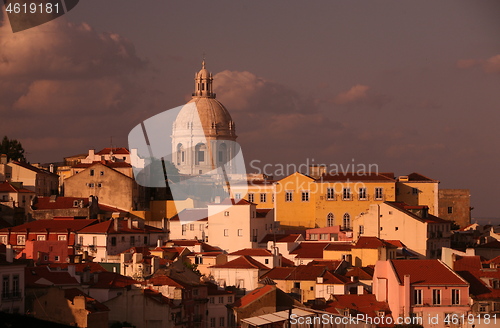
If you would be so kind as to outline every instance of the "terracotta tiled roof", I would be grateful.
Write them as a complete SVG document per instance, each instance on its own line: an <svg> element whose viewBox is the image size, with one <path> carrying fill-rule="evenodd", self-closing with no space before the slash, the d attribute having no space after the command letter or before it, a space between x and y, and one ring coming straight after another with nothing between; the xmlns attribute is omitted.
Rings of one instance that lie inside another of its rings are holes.
<svg viewBox="0 0 500 328"><path fill-rule="evenodd" d="M34 193L33 191L23 188L18 188L14 186L10 183L6 181L2 182L0 182L0 192L5 193Z"/></svg>
<svg viewBox="0 0 500 328"><path fill-rule="evenodd" d="M266 285L264 286L256 289L236 301L233 305L233 307L240 308L245 307L250 304L257 300L266 294L276 289L277 288L273 285Z"/></svg>
<svg viewBox="0 0 500 328"><path fill-rule="evenodd" d="M58 196L56 197L37 197L34 205L34 209L36 210L55 209L59 209L78 208L78 206L75 207L74 204L75 201L81 201L84 207L88 207L89 203L89 197L68 197Z"/></svg>
<svg viewBox="0 0 500 328"><path fill-rule="evenodd" d="M52 269L59 268L65 270L67 270L70 265L74 266L75 268L75 272L83 272L86 270L88 270L93 273L94 272L101 272L108 271L98 263L94 262L90 262L88 263L78 263L74 264L64 263L51 263L47 265L48 267Z"/></svg>
<svg viewBox="0 0 500 328"><path fill-rule="evenodd" d="M408 175L408 181L415 182L438 182L438 180L435 180L427 177L421 174L417 173L412 173Z"/></svg>
<svg viewBox="0 0 500 328"><path fill-rule="evenodd" d="M384 240L385 242L395 246L398 248L406 248L406 244L405 246L400 240Z"/></svg>
<svg viewBox="0 0 500 328"><path fill-rule="evenodd" d="M328 270L333 271L337 270L339 267L344 261L342 260L314 260L310 262L306 265L310 266L314 265L315 266L320 266L327 267Z"/></svg>
<svg viewBox="0 0 500 328"><path fill-rule="evenodd" d="M102 161L95 161L91 163L81 163L77 164L72 168L88 168L98 164L101 164L110 168L129 168L133 167L129 163L125 162L115 162L104 160L100 160Z"/></svg>
<svg viewBox="0 0 500 328"><path fill-rule="evenodd" d="M483 261L483 263L488 264L494 263L496 264L500 264L500 256L498 256L490 260Z"/></svg>
<svg viewBox="0 0 500 328"><path fill-rule="evenodd" d="M208 267L210 268L214 268L243 269L252 269L269 270L270 268L255 260L249 256L245 255L244 255L235 259L224 264L217 265Z"/></svg>
<svg viewBox="0 0 500 328"><path fill-rule="evenodd" d="M345 275L349 277L354 276L354 277L358 277L359 280L371 280L373 279L374 269L371 267L354 267L348 271Z"/></svg>
<svg viewBox="0 0 500 328"><path fill-rule="evenodd" d="M52 175L57 177L57 174L55 174L43 169L41 169L30 164L23 162L15 161L10 162L14 164L15 164L31 171L41 174L45 174Z"/></svg>
<svg viewBox="0 0 500 328"><path fill-rule="evenodd" d="M391 260L392 266L393 266L401 284L403 284L405 275L410 275L410 283L413 285L464 285L468 284L464 281L442 262L438 260Z"/></svg>
<svg viewBox="0 0 500 328"><path fill-rule="evenodd" d="M332 251L350 251L353 247L352 243L348 242L333 242L335 243L330 243L326 246L325 250Z"/></svg>
<svg viewBox="0 0 500 328"><path fill-rule="evenodd" d="M323 266L316 266L300 265L300 266L288 268L278 267L271 269L268 273L264 274L261 278L269 277L270 279L277 280L302 280L315 281L317 277L323 276L323 273L327 271L327 268Z"/></svg>
<svg viewBox="0 0 500 328"><path fill-rule="evenodd" d="M377 249L382 247L391 248L397 248L397 246L393 245L392 244L380 239L376 237L360 237L356 243L353 247L354 248L373 249Z"/></svg>
<svg viewBox="0 0 500 328"><path fill-rule="evenodd" d="M347 284L351 282L350 278L348 278L339 274L333 273L328 271L324 271L326 272L323 275L323 283L321 284Z"/></svg>
<svg viewBox="0 0 500 328"><path fill-rule="evenodd" d="M97 281L91 285L91 288L107 289L111 289L124 288L131 285L136 284L141 283L129 277L117 273L105 271L103 272L99 272Z"/></svg>
<svg viewBox="0 0 500 328"><path fill-rule="evenodd" d="M383 311L387 317L391 312L388 303L377 301L375 295L371 294L364 294L360 295L352 294L346 295L335 295L333 300L326 303L327 305L313 306L313 308L322 310L331 313L344 315L344 309L350 309L350 315L355 317L359 312L373 318L378 317L378 311Z"/></svg>
<svg viewBox="0 0 500 328"><path fill-rule="evenodd" d="M281 265L284 267L294 267L295 265L296 264L292 261L282 256L281 259Z"/></svg>
<svg viewBox="0 0 500 328"><path fill-rule="evenodd" d="M168 298L164 296L163 295L161 292L154 290L148 288L143 290L144 296L161 304L172 305L173 305L172 301Z"/></svg>
<svg viewBox="0 0 500 328"><path fill-rule="evenodd" d="M453 264L453 268L456 272L457 271L479 270L482 269L482 265L480 256L456 256L456 258Z"/></svg>
<svg viewBox="0 0 500 328"><path fill-rule="evenodd" d="M497 269L486 269L484 270L473 270L457 271L458 274L463 278L470 284L469 293L473 295L475 299L481 300L492 299L496 300L500 298L500 289L492 288L493 280L500 280L500 271Z"/></svg>
<svg viewBox="0 0 500 328"><path fill-rule="evenodd" d="M98 222L97 220L79 219L54 219L50 220L38 220L26 223L21 225L8 228L0 229L0 232L7 232L9 228L13 232L25 232L28 230L31 232L45 232L48 230L51 232L67 232L69 228L69 230L74 232L79 231L86 227Z"/></svg>
<svg viewBox="0 0 500 328"><path fill-rule="evenodd" d="M86 304L85 309L90 312L92 313L97 312L102 312L109 311L109 308L103 304L95 300L95 299L84 293L80 290L76 288L69 288L71 289L66 289L64 290L65 294L65 298L73 302L74 298L77 296L81 296L85 297Z"/></svg>
<svg viewBox="0 0 500 328"><path fill-rule="evenodd" d="M180 217L181 215L183 221L188 222L199 221L203 221L208 220L208 209L206 208L187 208L189 209L184 209L179 213L170 218L170 221L180 221Z"/></svg>
<svg viewBox="0 0 500 328"><path fill-rule="evenodd" d="M160 275L152 277L146 282L155 286L159 286L166 285L175 287L183 289L187 287L188 286L179 281L173 279L165 275Z"/></svg>
<svg viewBox="0 0 500 328"><path fill-rule="evenodd" d="M299 244L297 248L293 250L290 254L295 254L297 259L298 258L305 258L322 259L323 257L323 251L329 243L315 242L303 242Z"/></svg>
<svg viewBox="0 0 500 328"><path fill-rule="evenodd" d="M63 271L51 270L46 266L42 266L38 267L25 267L25 283L27 287L37 287L51 285L59 286L78 285L79 283L76 278L71 276L67 271Z"/></svg>
<svg viewBox="0 0 500 328"><path fill-rule="evenodd" d="M129 150L125 148L121 147L114 148L108 147L106 148L105 148L96 153L96 155L106 155L111 153L112 152L114 154L130 154Z"/></svg>
<svg viewBox="0 0 500 328"><path fill-rule="evenodd" d="M155 232L160 233L164 230L151 226L145 225L143 229L132 226L130 229L128 226L128 220L118 220L119 230L115 230L114 224L114 220L109 220L104 222L98 223L91 226L86 227L80 230L79 233L88 233L92 234L107 233L148 233Z"/></svg>
<svg viewBox="0 0 500 328"><path fill-rule="evenodd" d="M395 182L395 180L391 178L387 175L368 172L363 173L359 174L355 172L351 173L341 173L330 175L325 175L318 179L316 179L316 182L326 181L329 182L336 181L343 182L348 181L352 182L359 181L370 181L391 182Z"/></svg>
<svg viewBox="0 0 500 328"><path fill-rule="evenodd" d="M270 251L266 249L254 248L246 248L248 249L244 249L233 252L228 254L229 255L237 255L260 256L271 256L273 255Z"/></svg>

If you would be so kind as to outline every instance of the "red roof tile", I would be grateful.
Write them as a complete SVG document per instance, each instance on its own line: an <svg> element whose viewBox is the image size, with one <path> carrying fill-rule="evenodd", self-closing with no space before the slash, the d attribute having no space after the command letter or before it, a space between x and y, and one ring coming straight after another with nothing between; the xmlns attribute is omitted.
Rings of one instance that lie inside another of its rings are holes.
<svg viewBox="0 0 500 328"><path fill-rule="evenodd" d="M0 229L0 232L7 232L9 228L13 232L25 232L28 230L31 232L45 232L48 230L51 232L66 232L69 230L74 232L79 231L86 227L90 226L98 221L97 220L79 219L53 219L51 220L38 220L26 223L21 225L8 228Z"/></svg>
<svg viewBox="0 0 500 328"><path fill-rule="evenodd" d="M363 236L362 238L361 236L353 247L354 248L373 249L377 249L382 247L391 248L397 248L397 246L393 245L382 240L376 237L367 237Z"/></svg>
<svg viewBox="0 0 500 328"><path fill-rule="evenodd" d="M245 307L250 304L257 300L266 294L276 289L277 288L273 285L266 285L264 286L256 289L236 301L233 305L233 307L240 308Z"/></svg>
<svg viewBox="0 0 500 328"><path fill-rule="evenodd" d="M110 168L130 168L133 166L132 165L126 162L115 162L104 160L100 161L95 161L91 163L81 163L77 164L72 168L88 168L98 164L101 164Z"/></svg>
<svg viewBox="0 0 500 328"><path fill-rule="evenodd" d="M151 278L147 280L147 283L151 284L155 286L162 286L164 285L171 286L183 289L186 288L186 285L169 277L165 275L160 275Z"/></svg>
<svg viewBox="0 0 500 328"><path fill-rule="evenodd" d="M264 238L258 243L267 243L267 242L276 240L276 242L289 243L297 241L302 235L300 234L268 234L264 236Z"/></svg>
<svg viewBox="0 0 500 328"><path fill-rule="evenodd" d="M353 247L352 243L348 242L331 242L333 243L329 243L325 249L325 250L332 251L350 251Z"/></svg>
<svg viewBox="0 0 500 328"><path fill-rule="evenodd" d="M316 266L300 265L300 266L288 268L278 267L272 269L267 273L261 276L261 278L269 278L273 280L302 280L315 281L317 277L321 276L327 271L327 267L323 266Z"/></svg>
<svg viewBox="0 0 500 328"><path fill-rule="evenodd" d="M427 177L421 174L417 173L412 173L408 175L408 181L415 182L438 182L438 180L435 180Z"/></svg>
<svg viewBox="0 0 500 328"><path fill-rule="evenodd" d="M353 276L354 277L358 277L358 280L371 280L373 279L374 269L371 267L355 267L351 269L345 274L345 275L349 277Z"/></svg>
<svg viewBox="0 0 500 328"><path fill-rule="evenodd" d="M299 244L297 248L293 250L290 254L295 254L297 259L298 258L306 258L323 259L323 250L327 247L329 243L317 242L303 242Z"/></svg>
<svg viewBox="0 0 500 328"><path fill-rule="evenodd" d="M233 252L228 254L229 255L237 255L260 256L271 256L273 255L270 251L266 249L254 248L246 248L248 249L244 249Z"/></svg>
<svg viewBox="0 0 500 328"><path fill-rule="evenodd" d="M464 281L442 262L438 260L391 260L392 264L401 284L404 282L404 275L410 275L410 283L413 285L464 285L468 284Z"/></svg>
<svg viewBox="0 0 500 328"><path fill-rule="evenodd" d="M64 285L78 285L79 283L76 278L71 276L67 271L63 271L51 270L46 266L39 267L25 267L25 282L26 286L31 287L37 287L51 285L61 286Z"/></svg>
<svg viewBox="0 0 500 328"><path fill-rule="evenodd" d="M157 302L161 304L164 304L173 305L172 301L168 298L164 296L163 295L162 293L148 288L143 290L144 296Z"/></svg>
<svg viewBox="0 0 500 328"><path fill-rule="evenodd" d="M315 266L322 266L327 267L328 270L333 271L337 270L339 267L344 261L342 260L314 260L310 262L306 265L310 266L314 265Z"/></svg>
<svg viewBox="0 0 500 328"><path fill-rule="evenodd" d="M454 271L461 271L476 270L480 270L482 269L482 265L480 256L456 256L456 258L453 264L453 267Z"/></svg>
<svg viewBox="0 0 500 328"><path fill-rule="evenodd" d="M327 271L325 271L323 275L323 280L322 284L347 284L351 282L350 278L348 278L339 274L334 273Z"/></svg>
<svg viewBox="0 0 500 328"><path fill-rule="evenodd" d="M371 294L364 294L360 295L354 294L349 294L347 295L335 295L332 301L327 302L326 305L313 306L314 309L319 309L331 313L344 315L344 310L349 308L351 316L356 316L356 314L361 313L373 318L378 317L378 312L382 311L388 316L391 312L388 303L377 301L375 295Z"/></svg>
<svg viewBox="0 0 500 328"><path fill-rule="evenodd" d="M79 231L79 233L88 233L92 234L109 233L107 234L114 233L146 233L155 232L160 233L164 231L158 228L147 225L144 225L144 228L138 228L133 226L129 229L128 224L129 220L118 220L118 230L115 230L114 224L114 220L109 220L104 222L98 223L91 226L86 227Z"/></svg>
<svg viewBox="0 0 500 328"><path fill-rule="evenodd" d="M18 188L6 181L2 182L0 182L0 192L5 193L34 193L33 191L23 188Z"/></svg>
<svg viewBox="0 0 500 328"><path fill-rule="evenodd" d="M255 260L249 256L244 255L235 259L224 264L217 265L208 267L211 268L217 268L238 269L252 269L269 270L270 268Z"/></svg>
<svg viewBox="0 0 500 328"><path fill-rule="evenodd" d="M87 197L81 198L83 197L67 197L59 196L55 197L53 196L51 197L37 197L34 204L33 208L36 210L55 209L79 208L78 206L74 206L75 201L82 202L83 207L88 207L89 203L89 198Z"/></svg>
<svg viewBox="0 0 500 328"><path fill-rule="evenodd" d="M111 153L112 152L114 154L130 154L129 150L125 148L121 147L113 148L108 147L106 148L105 148L96 153L96 155L106 155Z"/></svg>
<svg viewBox="0 0 500 328"><path fill-rule="evenodd" d="M105 271L103 272L98 272L98 278L96 282L91 285L91 288L107 289L111 289L124 288L131 285L136 284L141 283L129 277L117 273Z"/></svg>
<svg viewBox="0 0 500 328"><path fill-rule="evenodd" d="M469 293L473 295L475 299L482 300L492 299L496 300L500 298L500 289L493 288L493 280L500 280L500 270L496 269L485 269L483 270L473 270L457 271L458 274L463 278L470 284Z"/></svg>

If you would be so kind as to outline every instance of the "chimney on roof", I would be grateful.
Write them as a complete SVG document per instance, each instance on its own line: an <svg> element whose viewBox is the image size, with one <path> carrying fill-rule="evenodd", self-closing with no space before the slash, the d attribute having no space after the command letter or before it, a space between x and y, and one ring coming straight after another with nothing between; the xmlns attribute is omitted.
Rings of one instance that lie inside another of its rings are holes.
<svg viewBox="0 0 500 328"><path fill-rule="evenodd" d="M327 166L325 165L310 165L309 168L309 175L314 178L317 179L326 174L327 168Z"/></svg>
<svg viewBox="0 0 500 328"><path fill-rule="evenodd" d="M162 245L162 240L159 238L157 241L157 247L161 247Z"/></svg>
<svg viewBox="0 0 500 328"><path fill-rule="evenodd" d="M13 249L11 244L7 244L6 247L6 261L10 263L12 263L14 258Z"/></svg>
<svg viewBox="0 0 500 328"><path fill-rule="evenodd" d="M316 282L316 283L321 284L323 283L323 277L317 277Z"/></svg>
<svg viewBox="0 0 500 328"><path fill-rule="evenodd" d="M216 196L214 202L214 203L219 204L220 204L221 200L221 197L220 196Z"/></svg>
<svg viewBox="0 0 500 328"><path fill-rule="evenodd" d="M363 295L364 293L364 289L363 285L358 285L357 288L357 294L359 295Z"/></svg>
<svg viewBox="0 0 500 328"><path fill-rule="evenodd" d="M114 230L118 232L119 230L119 220L120 219L116 218L111 219L113 220Z"/></svg>
<svg viewBox="0 0 500 328"><path fill-rule="evenodd" d="M127 222L128 229L132 229L132 220L133 219L129 218L128 217Z"/></svg>
<svg viewBox="0 0 500 328"><path fill-rule="evenodd" d="M89 149L89 155L88 155L90 160L93 161L94 161L95 154L95 150L93 149Z"/></svg>
<svg viewBox="0 0 500 328"><path fill-rule="evenodd" d="M54 164L50 164L49 167L49 169L50 173L54 173Z"/></svg>

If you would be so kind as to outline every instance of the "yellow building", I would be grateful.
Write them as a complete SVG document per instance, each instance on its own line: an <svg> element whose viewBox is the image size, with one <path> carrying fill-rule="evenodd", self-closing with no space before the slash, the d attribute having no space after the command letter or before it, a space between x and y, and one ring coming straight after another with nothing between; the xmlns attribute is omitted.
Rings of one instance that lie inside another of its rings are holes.
<svg viewBox="0 0 500 328"><path fill-rule="evenodd" d="M397 247L387 242L376 237L360 237L355 244L339 242L330 243L323 251L323 256L324 260L344 260L357 267L375 265L377 261L382 260L395 259Z"/></svg>
<svg viewBox="0 0 500 328"><path fill-rule="evenodd" d="M438 215L439 208L438 203L439 196L438 187L439 181L437 180L431 179L418 173L412 173L406 176L400 176L397 180L397 185L396 200L399 202L403 202L409 205L425 205L429 207L429 214Z"/></svg>

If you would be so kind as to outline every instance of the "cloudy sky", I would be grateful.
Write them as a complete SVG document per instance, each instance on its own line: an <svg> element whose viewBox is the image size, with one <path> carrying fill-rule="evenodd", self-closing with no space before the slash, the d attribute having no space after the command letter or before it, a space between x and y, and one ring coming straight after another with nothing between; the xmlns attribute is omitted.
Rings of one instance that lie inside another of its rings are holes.
<svg viewBox="0 0 500 328"><path fill-rule="evenodd" d="M23 142L29 162L55 162L69 156L108 146L127 146L127 134L134 126L151 116L182 104L189 99L193 88L193 77L205 52L208 69L214 73L217 96L232 114L247 163L253 160L276 164L304 163L308 160L317 163L346 165L352 163L377 164L381 171L402 175L417 172L441 181L440 188L466 188L471 190L474 217L500 217L496 208L499 178L500 68L500 4L496 1L284 1L201 1L152 3L128 0L85 0L63 17L35 28L13 34L3 15L0 31L0 133Z"/></svg>

